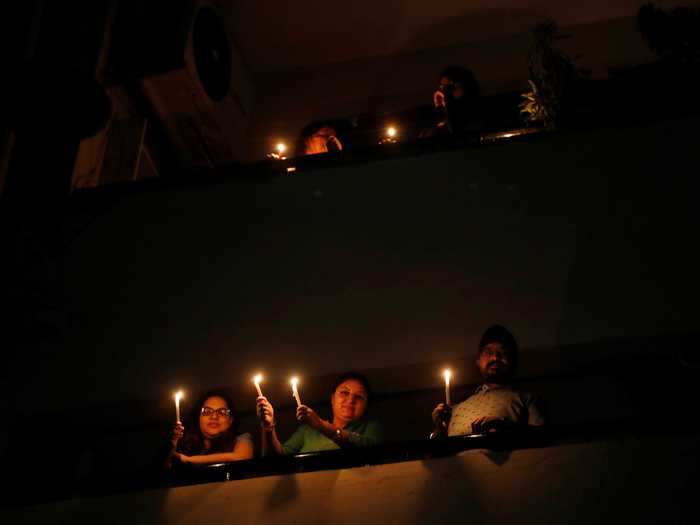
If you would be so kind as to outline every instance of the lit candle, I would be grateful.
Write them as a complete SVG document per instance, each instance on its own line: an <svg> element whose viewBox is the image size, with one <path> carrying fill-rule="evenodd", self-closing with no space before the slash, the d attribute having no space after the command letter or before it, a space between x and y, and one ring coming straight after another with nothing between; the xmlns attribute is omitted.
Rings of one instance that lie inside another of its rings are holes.
<svg viewBox="0 0 700 525"><path fill-rule="evenodd" d="M393 126L389 126L386 130L386 134L388 138L392 139L396 137L397 133L397 129Z"/></svg>
<svg viewBox="0 0 700 525"><path fill-rule="evenodd" d="M275 147L276 151L280 158L284 158L281 156L286 152L287 148L286 144L282 142L278 142Z"/></svg>
<svg viewBox="0 0 700 525"><path fill-rule="evenodd" d="M175 403L176 415L176 421L177 423L181 423L180 410L180 401L181 399L184 395L182 391L179 391L174 394Z"/></svg>
<svg viewBox="0 0 700 525"><path fill-rule="evenodd" d="M260 386L261 381L262 382L263 378L261 374L257 374L253 379L257 392L258 397L262 397L263 395Z"/></svg>
<svg viewBox="0 0 700 525"><path fill-rule="evenodd" d="M450 381L452 374L450 370L446 369L443 373L444 378L445 382L445 395L446 405L451 405L450 392Z"/></svg>
<svg viewBox="0 0 700 525"><path fill-rule="evenodd" d="M297 377L293 377L290 382L292 387L293 396L295 399L298 407L301 406L301 403L297 387L299 381Z"/></svg>

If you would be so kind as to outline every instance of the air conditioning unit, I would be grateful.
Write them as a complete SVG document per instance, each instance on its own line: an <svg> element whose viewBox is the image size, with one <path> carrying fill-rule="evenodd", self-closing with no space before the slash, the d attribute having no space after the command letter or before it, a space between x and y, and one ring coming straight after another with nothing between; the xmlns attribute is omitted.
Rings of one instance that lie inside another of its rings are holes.
<svg viewBox="0 0 700 525"><path fill-rule="evenodd" d="M140 0L129 0L121 3L113 27L106 75L114 82L137 82L154 118L159 122L173 146L180 167L199 167L239 161L244 155L246 133L253 102L253 91L249 73L231 35L232 31L222 4L212 0L171 0L167 2L144 2Z"/></svg>
<svg viewBox="0 0 700 525"><path fill-rule="evenodd" d="M75 158L72 180L72 190L91 188L111 184L154 178L160 176L160 159L156 147L151 143L150 124L148 119L132 111L124 103L125 98L118 88L109 88L107 94L112 102L113 113L104 127L95 134L82 140Z"/></svg>

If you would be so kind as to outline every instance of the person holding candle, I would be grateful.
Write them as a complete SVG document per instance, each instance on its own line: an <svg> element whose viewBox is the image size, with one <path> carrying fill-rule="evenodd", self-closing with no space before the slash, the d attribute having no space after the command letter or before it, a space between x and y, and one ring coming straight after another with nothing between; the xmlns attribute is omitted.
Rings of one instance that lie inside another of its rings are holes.
<svg viewBox="0 0 700 525"><path fill-rule="evenodd" d="M422 130L420 138L442 137L451 135L458 136L480 125L478 116L481 110L479 98L480 88L477 80L473 72L465 67L449 65L440 74L437 90L433 93L434 123L430 128Z"/></svg>
<svg viewBox="0 0 700 525"><path fill-rule="evenodd" d="M264 396L257 397L257 404L262 430L262 448L263 454L269 453L283 455L349 448L369 447L380 444L383 439L383 429L377 421L366 417L371 390L368 380L361 374L354 372L349 372L340 376L334 384L331 395L331 406L332 418L328 420L323 419L311 408L301 403L298 391L296 391L297 404L296 417L301 424L290 438L282 445L276 433L274 408Z"/></svg>
<svg viewBox="0 0 700 525"><path fill-rule="evenodd" d="M195 412L192 418L193 428L187 430L180 421L176 422L172 432L170 452L166 461L166 469L171 469L177 464L203 465L249 459L253 458L253 444L250 434L236 435L237 423L234 411L234 406L228 394L222 390L213 390L204 394L195 406Z"/></svg>
<svg viewBox="0 0 700 525"><path fill-rule="evenodd" d="M338 136L339 123L328 121L319 121L307 125L302 131L296 151L298 156L305 155L312 155L324 153L342 151L344 146Z"/></svg>
<svg viewBox="0 0 700 525"><path fill-rule="evenodd" d="M545 420L532 395L514 390L511 383L517 367L518 347L515 337L504 326L493 325L484 332L479 345L476 358L476 364L484 382L467 399L453 407L444 402L437 405L432 414L434 428L430 438L505 430L516 425L541 426Z"/></svg>

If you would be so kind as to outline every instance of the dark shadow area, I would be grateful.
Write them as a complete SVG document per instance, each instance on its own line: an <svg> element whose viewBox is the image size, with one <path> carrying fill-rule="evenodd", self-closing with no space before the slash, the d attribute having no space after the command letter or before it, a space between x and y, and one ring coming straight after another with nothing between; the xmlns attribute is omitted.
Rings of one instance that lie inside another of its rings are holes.
<svg viewBox="0 0 700 525"><path fill-rule="evenodd" d="M204 182L192 173L144 184L118 186L77 193L59 207L53 220L30 216L22 207L3 206L3 241L13 256L3 259L9 347L4 379L8 411L8 467L18 481L5 497L17 503L33 498L67 498L82 491L95 495L156 480L151 460L171 424L170 380L195 388L234 382L242 407L253 406L254 392L247 377L253 366L277 371L266 391L281 408L282 435L289 436L296 425L284 374L302 361L318 368L304 385L303 395L325 415L327 385L340 355L354 360L381 389L370 410L386 423L388 441L395 443L426 438L430 411L441 399L436 370L459 359L461 373L455 399L462 399L476 378L470 371L471 330L506 316L528 347L520 386L547 400L554 424L596 422L606 428L625 418L640 418L649 410L685 419L692 405L669 403L675 397L694 401L697 335L693 330L696 256L689 248L698 217L693 201L697 183L685 167L696 164L692 138L697 119L656 122L653 126L568 131L521 136L494 143L399 144L341 157L329 155L216 171ZM23 436L35 416L61 431L54 440L64 453L48 459L31 453L44 447L44 436ZM244 413L243 430L257 432L251 412ZM295 176L279 175L280 167L299 165ZM34 482L37 469L46 473L41 484ZM560 271L563 285L549 278ZM681 246L683 256L669 259Z"/></svg>
<svg viewBox="0 0 700 525"><path fill-rule="evenodd" d="M304 499L298 474L329 471L322 487L332 487L350 469L419 463L428 474L404 497L417 500L417 521L453 522L452 508L435 506L451 481L450 495L484 516L503 516L488 501L511 480L507 502L532 478L515 475L485 492L479 472L456 460L471 454L482 473L518 471L520 450L550 450L560 463L537 457L549 487L543 498L574 522L598 519L598 509L612 509L609 520L684 518L692 484L672 473L697 464L699 347L696 315L699 286L697 179L700 72L697 55L680 40L667 45L654 39L657 62L613 69L608 80L577 80L566 117L555 132L521 122L519 91L479 97L478 121L463 133L421 139L436 117L430 105L383 112L381 99L365 113L332 119L344 150L244 165L216 163L231 142L207 114L172 113L158 122L186 138L189 158L208 168L177 169L176 150L160 129L161 155L174 154L159 178L136 183L105 175L105 187L71 193L71 179L80 141L99 132L115 109L94 74L103 32L85 21L106 22L106 4L99 3L82 13L45 3L44 25L33 60L11 62L12 77L3 88L2 128L12 129L13 142L0 202L0 275L2 330L0 454L7 486L1 497L2 506L20 508L47 502L91 501L96 523L102 497L210 484L277 477L261 499L269 511L283 513ZM297 426L286 373L302 367L304 398L328 418L328 390L337 370L360 367L378 388L369 412L386 426L386 444L381 447L252 460L163 474L160 453L172 425L171 388L183 383L191 391L233 383L242 408L241 427L260 442L249 373L258 368L271 372L265 390L278 408L280 435L288 438ZM429 441L431 409L444 398L436 371L449 362L459 371L453 399L462 401L476 385L472 353L482 327L497 320L514 327L525 346L519 387L546 401L547 427ZM122 26L115 40L123 44L110 74L125 80L124 93L144 119L155 117L136 78L183 66L185 12L170 13L165 40L153 39L149 23ZM466 29L465 41L480 37L481 24L503 18L504 35L537 20L536 12L494 9L451 19L408 41L407 48L439 45L444 34ZM211 100L226 99L233 65L216 57L229 45L216 17L214 42L201 33L199 64ZM598 446L592 468L579 479L581 497L561 500L596 504L572 511L556 500L567 478L548 465L564 464L572 478L579 458L566 458L567 445ZM167 491L160 491L139 519L156 522L168 504ZM638 477L642 468L655 483L629 491L625 479ZM159 9L123 2L152 21ZM646 448L648 443L666 443L688 438L678 449ZM387 122L398 127L398 139L386 140ZM665 513L654 502L667 503L685 499ZM29 28L30 8L24 8L21 31ZM154 45L136 64L141 46ZM69 32L58 21L75 19Z"/></svg>

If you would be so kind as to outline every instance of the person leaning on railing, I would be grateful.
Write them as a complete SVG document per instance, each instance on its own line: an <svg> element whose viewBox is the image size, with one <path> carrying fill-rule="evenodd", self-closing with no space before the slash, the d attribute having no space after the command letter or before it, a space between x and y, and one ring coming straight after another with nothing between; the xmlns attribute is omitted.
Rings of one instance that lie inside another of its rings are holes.
<svg viewBox="0 0 700 525"><path fill-rule="evenodd" d="M214 390L206 393L195 406L195 412L192 417L192 427L186 429L181 423L177 422L171 434L170 450L164 467L168 470L183 464L205 465L249 459L253 458L253 443L250 434L237 435L237 422L233 403L229 395L225 391Z"/></svg>
<svg viewBox="0 0 700 525"><path fill-rule="evenodd" d="M430 438L507 430L516 426L540 426L544 424L542 413L532 394L517 391L511 387L511 383L517 367L518 347L516 340L509 330L499 325L493 325L484 332L479 345L476 358L476 364L484 382L467 399L453 407L441 403L432 411L433 429Z"/></svg>
<svg viewBox="0 0 700 525"><path fill-rule="evenodd" d="M257 409L262 429L262 440L261 447L263 455L267 454L288 455L346 448L370 447L381 443L383 439L383 429L378 421L366 418L366 414L371 392L369 382L363 375L349 371L338 378L333 387L331 397L332 420L328 421L322 418L310 407L302 405L297 408L296 417L301 424L290 438L282 445L277 435L275 425L275 411L270 402L263 396L257 397Z"/></svg>

